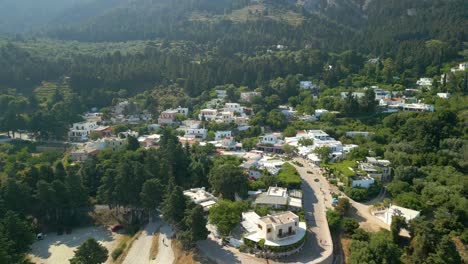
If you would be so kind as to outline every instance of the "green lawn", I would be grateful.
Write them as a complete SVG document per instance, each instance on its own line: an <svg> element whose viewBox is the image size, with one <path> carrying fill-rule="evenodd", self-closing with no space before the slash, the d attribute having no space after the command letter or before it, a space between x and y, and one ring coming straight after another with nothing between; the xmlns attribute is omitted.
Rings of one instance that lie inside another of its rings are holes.
<svg viewBox="0 0 468 264"><path fill-rule="evenodd" d="M285 187L289 189L300 189L301 185L301 179L299 174L295 168L295 167L288 163L284 163L283 167L281 169L278 174L278 180L279 184L281 187Z"/></svg>
<svg viewBox="0 0 468 264"><path fill-rule="evenodd" d="M356 161L345 160L339 163L336 163L324 165L324 167L326 167L330 169L331 170L333 170L341 172L344 176L349 177L356 175L357 164ZM354 171L350 169L350 168L354 169Z"/></svg>

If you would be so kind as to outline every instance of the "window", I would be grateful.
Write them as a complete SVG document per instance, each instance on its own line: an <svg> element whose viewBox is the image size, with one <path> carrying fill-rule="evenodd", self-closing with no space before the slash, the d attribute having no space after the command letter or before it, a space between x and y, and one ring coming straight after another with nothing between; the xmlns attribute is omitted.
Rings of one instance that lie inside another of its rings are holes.
<svg viewBox="0 0 468 264"><path fill-rule="evenodd" d="M259 224L258 223L258 228L262 230L262 226Z"/></svg>
<svg viewBox="0 0 468 264"><path fill-rule="evenodd" d="M279 229L278 234L278 236L282 236L282 229Z"/></svg>
<svg viewBox="0 0 468 264"><path fill-rule="evenodd" d="M297 222L295 222L295 226L297 227Z"/></svg>

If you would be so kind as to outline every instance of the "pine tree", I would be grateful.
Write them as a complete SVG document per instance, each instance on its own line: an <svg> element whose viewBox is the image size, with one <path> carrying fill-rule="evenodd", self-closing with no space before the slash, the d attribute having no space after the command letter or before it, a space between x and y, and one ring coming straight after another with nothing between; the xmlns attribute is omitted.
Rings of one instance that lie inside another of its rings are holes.
<svg viewBox="0 0 468 264"><path fill-rule="evenodd" d="M71 264L98 264L102 263L106 261L108 257L108 250L93 238L90 238L82 244L78 248L75 252L75 255L70 261Z"/></svg>

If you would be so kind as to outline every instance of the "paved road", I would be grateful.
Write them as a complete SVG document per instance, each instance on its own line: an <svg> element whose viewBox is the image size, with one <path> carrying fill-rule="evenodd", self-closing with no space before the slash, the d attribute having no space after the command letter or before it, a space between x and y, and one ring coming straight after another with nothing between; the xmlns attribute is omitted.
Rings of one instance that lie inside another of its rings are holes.
<svg viewBox="0 0 468 264"><path fill-rule="evenodd" d="M141 264L150 263L150 252L152 243L153 235L161 223L159 222L150 222L141 233L139 237L134 241L123 263L126 264L132 264L137 263Z"/></svg>
<svg viewBox="0 0 468 264"><path fill-rule="evenodd" d="M160 230L159 241L159 247L158 254L155 260L151 260L150 263L153 264L171 264L173 263L175 259L174 254L172 247L172 238L174 233L170 225L169 225L165 223L161 226ZM139 262L135 262L133 263L137 263Z"/></svg>
<svg viewBox="0 0 468 264"><path fill-rule="evenodd" d="M299 253L286 259L278 260L274 261L256 258L246 254L241 253L236 249L229 247L222 247L211 237L207 240L198 242L197 246L204 255L217 263L224 264L239 263L254 264L267 263L271 264L282 263L317 263L330 264L333 260L333 245L326 217L326 208L331 208L331 197L330 193L322 192L322 188L329 185L327 181L318 177L320 173L318 168L313 168L307 165L304 167L299 167L295 166L300 174L303 181L303 192L304 210L306 218L309 227L308 232L308 238L303 250ZM312 174L306 173L308 171L314 172ZM313 180L317 178L319 182Z"/></svg>
<svg viewBox="0 0 468 264"><path fill-rule="evenodd" d="M332 198L330 193L324 191L328 185L328 182L320 176L320 172L318 168L314 168L310 166L302 160L296 160L305 165L304 167L300 167L293 164L299 173L302 179L303 203L303 207L309 231L308 238L303 250L298 254L291 257L286 261L282 261L280 262L305 263L331 263L333 259L333 244L330 231L326 219L326 210L331 207Z"/></svg>

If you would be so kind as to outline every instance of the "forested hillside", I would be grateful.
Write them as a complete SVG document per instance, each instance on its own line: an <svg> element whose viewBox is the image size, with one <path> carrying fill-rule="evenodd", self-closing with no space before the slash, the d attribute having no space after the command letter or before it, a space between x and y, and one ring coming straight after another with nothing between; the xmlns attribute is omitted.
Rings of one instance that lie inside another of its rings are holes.
<svg viewBox="0 0 468 264"><path fill-rule="evenodd" d="M29 144L20 139L0 145L0 263L25 263L25 255L34 239L32 232L85 224L82 213L92 204L105 204L137 213L158 207L182 233L182 239L192 247L197 240L206 238L205 219L201 208L186 204L182 189L202 187L222 193L223 198L233 199L235 193L277 185L278 181L271 174L261 180L249 182L239 168L241 161L236 158L215 158L215 148L208 141L206 145L184 146L178 139L186 130L164 129L152 130L162 111L180 106L188 109L188 116L176 115L176 122L198 118L211 141L216 131L231 131L236 145L247 151L255 148L264 132L282 132L285 137L294 137L299 130L322 130L345 144L359 146L347 153L343 164L357 165L368 156L389 160L394 172L388 182L376 184L376 195L384 185L385 194L394 204L421 211L422 217L406 226L412 238L399 237L400 226L392 226L392 233L363 231L343 213L335 217L335 230L351 242L351 264L372 263L459 263L468 242L468 162L468 63L468 6L467 0L437 0L415 1L389 0L30 0L0 0L0 139L10 140L10 135L27 133ZM114 137L130 129L144 135L155 132L161 134L161 143L144 149L133 136L126 139L127 146L118 151L106 150L82 163L72 163L69 153L41 152L35 147L66 142L70 125L83 120L83 113L94 109L102 114L103 124L111 126ZM217 123L198 116L203 108L219 108L216 90L226 90L225 102L240 102L249 114L241 130L235 122ZM431 106L433 111L412 113L384 104L405 99L406 104ZM192 219L198 219L203 231L198 237L192 234ZM247 92L262 94L243 102L241 94ZM385 90L382 106L373 90ZM348 137L346 132L366 132L369 136ZM125 101L129 104L118 114L115 106ZM285 143L286 155L294 155L294 148ZM238 177L221 178L226 169ZM357 189L366 198L370 198L369 190ZM135 117L137 124L119 118ZM303 81L310 82L310 87L300 87ZM416 84L422 77L428 85ZM316 117L317 109L327 113ZM349 195L347 186L342 193Z"/></svg>

